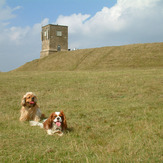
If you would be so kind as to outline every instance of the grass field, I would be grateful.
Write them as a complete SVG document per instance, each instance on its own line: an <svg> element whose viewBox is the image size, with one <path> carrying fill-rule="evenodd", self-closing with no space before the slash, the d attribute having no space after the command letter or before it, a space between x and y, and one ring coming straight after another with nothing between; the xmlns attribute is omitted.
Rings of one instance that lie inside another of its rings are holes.
<svg viewBox="0 0 163 163"><path fill-rule="evenodd" d="M43 163L48 162L100 162L104 163L111 162L163 162L163 68L146 68L132 69L128 68L108 71L69 71L25 72L18 72L0 73L0 139L0 162L4 163L13 162L31 162L39 162ZM56 136L48 136L44 130L37 127L30 127L28 122L20 123L19 118L20 103L22 96L28 91L32 91L36 93L38 97L38 103L43 113L49 116L51 112L58 111L62 109L65 113L67 117L69 131L62 137Z"/></svg>
<svg viewBox="0 0 163 163"><path fill-rule="evenodd" d="M53 55L40 59L33 60L32 62L29 62L15 70L18 71L34 71L32 70L39 71L84 71L108 71L118 69L122 69L127 68L125 69L144 68L150 68L163 67L163 42L159 43L143 44L137 44L121 46L106 47L87 49L82 49L74 51L61 52L55 53Z"/></svg>

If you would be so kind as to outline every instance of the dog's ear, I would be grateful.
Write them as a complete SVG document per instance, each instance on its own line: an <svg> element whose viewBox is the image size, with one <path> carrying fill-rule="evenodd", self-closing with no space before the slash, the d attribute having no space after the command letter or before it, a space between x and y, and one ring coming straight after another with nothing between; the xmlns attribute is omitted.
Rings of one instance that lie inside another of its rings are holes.
<svg viewBox="0 0 163 163"><path fill-rule="evenodd" d="M55 117L55 113L51 113L50 118L52 122L53 120L54 115Z"/></svg>
<svg viewBox="0 0 163 163"><path fill-rule="evenodd" d="M53 120L52 121L53 115L55 113L52 113L48 119L44 122L44 128L47 129L47 130L52 128Z"/></svg>
<svg viewBox="0 0 163 163"><path fill-rule="evenodd" d="M52 113L48 119L48 124L49 128L52 128L53 120L54 114L56 113Z"/></svg>
<svg viewBox="0 0 163 163"><path fill-rule="evenodd" d="M35 94L34 98L34 102L37 103L37 98Z"/></svg>
<svg viewBox="0 0 163 163"><path fill-rule="evenodd" d="M62 118L63 122L63 126L62 126L64 131L65 130L67 129L67 124L66 117L62 110L60 112L62 116L63 120Z"/></svg>
<svg viewBox="0 0 163 163"><path fill-rule="evenodd" d="M26 96L24 95L22 99L21 104L22 106L26 106Z"/></svg>

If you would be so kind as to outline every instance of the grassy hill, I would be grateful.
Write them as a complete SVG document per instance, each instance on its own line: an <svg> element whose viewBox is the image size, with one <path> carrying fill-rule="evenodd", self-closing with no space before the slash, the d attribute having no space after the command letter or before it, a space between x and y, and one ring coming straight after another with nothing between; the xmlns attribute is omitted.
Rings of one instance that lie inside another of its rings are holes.
<svg viewBox="0 0 163 163"><path fill-rule="evenodd" d="M152 43L150 44L138 44L122 46L107 47L88 49L83 49L74 51L64 52L58 52L53 55L40 59L35 60L31 62L29 62L22 66L15 70L18 71L31 71L35 70L36 71L62 71L85 70L106 70L126 68L138 68L145 67L143 68L162 67L163 65L163 43Z"/></svg>
<svg viewBox="0 0 163 163"><path fill-rule="evenodd" d="M40 59L32 61L13 71L5 73L0 73L0 116L0 162L5 163L33 163L38 162L43 163L57 162L55 163L65 162L90 163L95 162L99 163L122 162L163 162L163 99L163 43L156 43L154 44L141 44L116 47L108 47L92 49L86 49L68 52L62 52ZM55 136L48 136L46 132L38 127L30 127L29 122L19 123L21 97L26 93L31 91L37 94L38 100L38 104L42 112L48 117L52 112L63 110L66 116L68 125L68 131L61 137Z"/></svg>

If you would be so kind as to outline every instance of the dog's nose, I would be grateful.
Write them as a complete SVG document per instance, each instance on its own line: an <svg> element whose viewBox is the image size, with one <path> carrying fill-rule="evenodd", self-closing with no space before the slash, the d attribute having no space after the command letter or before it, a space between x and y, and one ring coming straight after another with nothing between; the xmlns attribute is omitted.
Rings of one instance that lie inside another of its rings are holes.
<svg viewBox="0 0 163 163"><path fill-rule="evenodd" d="M58 120L61 118L57 117L57 121Z"/></svg>
<svg viewBox="0 0 163 163"><path fill-rule="evenodd" d="M33 102L34 101L34 97L32 97Z"/></svg>

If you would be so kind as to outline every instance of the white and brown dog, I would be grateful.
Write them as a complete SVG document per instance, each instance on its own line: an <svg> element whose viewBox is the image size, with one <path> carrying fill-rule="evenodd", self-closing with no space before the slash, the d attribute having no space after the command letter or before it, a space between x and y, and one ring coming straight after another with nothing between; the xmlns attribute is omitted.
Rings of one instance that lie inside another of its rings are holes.
<svg viewBox="0 0 163 163"><path fill-rule="evenodd" d="M37 122L33 121L30 121L30 125L33 126L40 126L40 127L45 129L46 130L48 135L59 134L57 135L62 136L64 131L67 129L67 123L65 115L63 112L64 111L59 111L61 112L56 112L52 113L48 119L44 120L44 122L42 123Z"/></svg>
<svg viewBox="0 0 163 163"><path fill-rule="evenodd" d="M40 121L43 117L44 119L45 115L41 113L41 112L37 104L37 98L35 94L31 92L27 92L23 97L21 103L22 107L20 111L21 114L19 120L22 121L27 121L31 120L39 122L37 121Z"/></svg>

